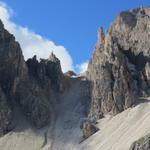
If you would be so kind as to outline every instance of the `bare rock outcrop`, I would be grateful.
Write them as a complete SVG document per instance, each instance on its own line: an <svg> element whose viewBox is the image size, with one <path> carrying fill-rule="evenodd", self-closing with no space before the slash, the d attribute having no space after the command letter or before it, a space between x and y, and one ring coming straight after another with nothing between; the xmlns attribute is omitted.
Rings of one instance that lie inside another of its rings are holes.
<svg viewBox="0 0 150 150"><path fill-rule="evenodd" d="M83 138L86 139L95 133L99 130L94 123L89 121L87 121L83 122L83 124L81 126L81 128L83 132Z"/></svg>
<svg viewBox="0 0 150 150"><path fill-rule="evenodd" d="M149 38L150 34L150 8L139 8L132 10L123 12L119 14L114 22L108 30L103 41L102 30L100 30L98 35L101 35L97 43L92 57L88 66L88 79L90 83L91 89L90 96L91 94L91 101L89 117L93 120L100 118L105 114L110 113L114 115L135 104L139 96L149 95L149 76L150 46L150 40Z"/></svg>
<svg viewBox="0 0 150 150"><path fill-rule="evenodd" d="M42 59L38 61L35 56L31 59L30 59L25 62L19 43L15 41L15 37L6 30L5 30L4 26L2 22L0 22L0 133L5 133L14 127L13 121L14 117L15 119L14 112L14 104L17 103L25 115L28 119L35 127L40 128L48 124L50 121L52 102L55 102L57 98L54 97L56 92L59 98L59 93L63 87L62 82L63 74L61 68L60 62L56 56L52 53L48 59Z"/></svg>
<svg viewBox="0 0 150 150"><path fill-rule="evenodd" d="M63 73L62 73L59 59L52 53L51 54L49 58L50 59L42 59L38 62L35 55L32 59L28 59L26 63L29 71L29 75L25 81L20 83L18 87L18 92L17 96L21 105L22 106L25 113L34 126L38 128L40 128L44 126L50 121L51 111L51 103L55 103L55 102L57 98L54 99L52 96L56 92L58 97L61 90L61 81L63 77Z"/></svg>
<svg viewBox="0 0 150 150"><path fill-rule="evenodd" d="M143 137L140 139L136 141L131 145L130 150L150 150L150 135L149 134L147 135L144 137Z"/></svg>
<svg viewBox="0 0 150 150"><path fill-rule="evenodd" d="M7 32L9 31L5 30L2 22L0 22L0 131L1 133L5 133L10 129L13 127L12 124L13 117L12 106L14 99L15 94L17 89L17 85L18 85L20 80L24 77L27 72L26 66L24 60L21 49L18 43L17 41L16 43L14 36Z"/></svg>
<svg viewBox="0 0 150 150"><path fill-rule="evenodd" d="M4 93L0 87L0 136L6 133L12 129L13 128L12 121L13 119L12 114L12 110L9 104L8 103L7 99Z"/></svg>

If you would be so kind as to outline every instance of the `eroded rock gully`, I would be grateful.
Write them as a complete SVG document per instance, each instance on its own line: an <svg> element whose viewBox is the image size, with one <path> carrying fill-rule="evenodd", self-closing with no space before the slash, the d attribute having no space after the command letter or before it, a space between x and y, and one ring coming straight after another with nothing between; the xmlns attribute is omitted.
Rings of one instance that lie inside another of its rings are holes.
<svg viewBox="0 0 150 150"><path fill-rule="evenodd" d="M37 60L35 56L25 62L19 43L15 41L14 36L9 33L0 21L0 134L3 135L15 127L14 121L15 119L15 103L17 105L30 123L37 128L41 128L47 125L52 121L52 131L44 133L44 141L42 145L42 148L50 145L51 149L58 149L63 146L69 148L73 145L79 146L80 145L71 140L69 133L74 133L73 128L78 133L74 134L75 137L75 141L77 141L78 136L81 132L78 127L79 127L87 112L87 118L85 122L82 126L83 133L84 133L83 137L87 138L97 131L99 130L95 124L97 120L108 114L115 115L140 102L139 97L150 96L150 8L139 8L132 10L123 12L118 15L116 19L104 35L102 27L99 29L98 36L98 40L95 49L88 66L86 77L78 77L74 72L70 71L65 74L62 72L59 59L52 53L48 59ZM138 149L138 142L133 144L134 149ZM51 144L48 144L50 139L53 139ZM64 139L65 133L68 138ZM66 144L69 138L70 143ZM81 94L84 90L84 96Z"/></svg>

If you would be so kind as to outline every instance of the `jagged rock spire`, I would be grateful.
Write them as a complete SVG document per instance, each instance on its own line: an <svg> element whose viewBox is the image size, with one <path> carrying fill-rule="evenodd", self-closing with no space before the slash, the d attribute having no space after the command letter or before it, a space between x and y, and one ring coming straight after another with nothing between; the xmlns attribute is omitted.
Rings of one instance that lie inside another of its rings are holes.
<svg viewBox="0 0 150 150"><path fill-rule="evenodd" d="M103 28L101 26L98 30L98 41L99 43L103 43L105 38L104 31L103 33Z"/></svg>
<svg viewBox="0 0 150 150"><path fill-rule="evenodd" d="M150 15L150 7L146 8L137 8L133 10L125 11L121 12L117 18L108 30L104 42L104 36L102 28L99 29L98 34L98 43L88 66L88 71L87 78L92 84L90 91L91 102L89 116L90 120L95 120L100 118L107 113L112 114L116 114L132 106L136 103L139 96L143 96L146 97L150 96L150 86L149 81L150 77L149 73L150 67L150 50L149 52L150 44L148 36L150 32L149 28L150 26L150 19L148 19ZM105 41L104 46L102 45Z"/></svg>
<svg viewBox="0 0 150 150"><path fill-rule="evenodd" d="M48 60L54 62L59 62L59 60L55 55L53 52L53 50L49 56Z"/></svg>

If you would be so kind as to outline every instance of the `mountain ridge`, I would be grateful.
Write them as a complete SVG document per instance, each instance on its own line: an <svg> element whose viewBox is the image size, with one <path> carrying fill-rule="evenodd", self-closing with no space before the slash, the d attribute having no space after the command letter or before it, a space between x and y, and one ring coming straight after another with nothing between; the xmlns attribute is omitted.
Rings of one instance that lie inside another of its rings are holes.
<svg viewBox="0 0 150 150"><path fill-rule="evenodd" d="M113 23L105 35L101 27L98 32L98 40L96 44L94 52L90 60L86 74L83 76L77 76L74 72L70 71L63 73L61 69L61 65L59 60L52 52L48 59L41 59L38 61L35 56L25 61L19 43L15 41L15 37L6 30L2 22L0 22L0 136L0 144L4 150L10 150L13 144L15 150L22 149L20 150L29 149L34 150L38 149L45 150L65 149L78 150L98 149L109 150L121 150L124 141L120 138L120 144L117 143L117 137L125 137L126 145L124 148L129 149L129 147L134 150L148 150L149 136L144 137L144 141L141 136L145 136L146 129L139 129L142 127L147 127L147 125L140 124L140 118L148 122L149 118L146 114L149 108L150 84L150 7L142 7L131 10L122 12L118 15ZM130 137L129 132L121 132L118 128L123 130L127 129L133 131L137 126L132 125L139 121L138 128L141 134L132 133L140 139L127 137L126 134ZM19 137L20 143L15 145L16 137ZM118 124L112 123L113 119ZM107 121L103 125L103 119ZM25 141L26 144L23 148L22 146ZM145 100L140 98L145 96ZM33 141L37 139L37 144ZM5 145L8 139L9 143ZM107 116L111 117L107 120ZM108 127L109 123L112 127ZM124 120L124 115L127 118ZM105 136L102 139L101 135ZM127 115L130 114L131 118ZM139 114L141 111L141 117Z"/></svg>

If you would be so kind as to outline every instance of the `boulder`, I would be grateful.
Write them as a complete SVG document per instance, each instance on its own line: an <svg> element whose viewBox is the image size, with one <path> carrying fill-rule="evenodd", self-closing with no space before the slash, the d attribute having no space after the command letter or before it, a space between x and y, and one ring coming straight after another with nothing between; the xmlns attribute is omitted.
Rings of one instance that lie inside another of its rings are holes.
<svg viewBox="0 0 150 150"><path fill-rule="evenodd" d="M89 121L87 121L83 122L83 124L81 126L81 128L83 132L83 138L86 139L95 133L99 130L95 125L95 124Z"/></svg>
<svg viewBox="0 0 150 150"><path fill-rule="evenodd" d="M130 150L150 150L150 135L149 134L145 136L136 141L131 145Z"/></svg>

